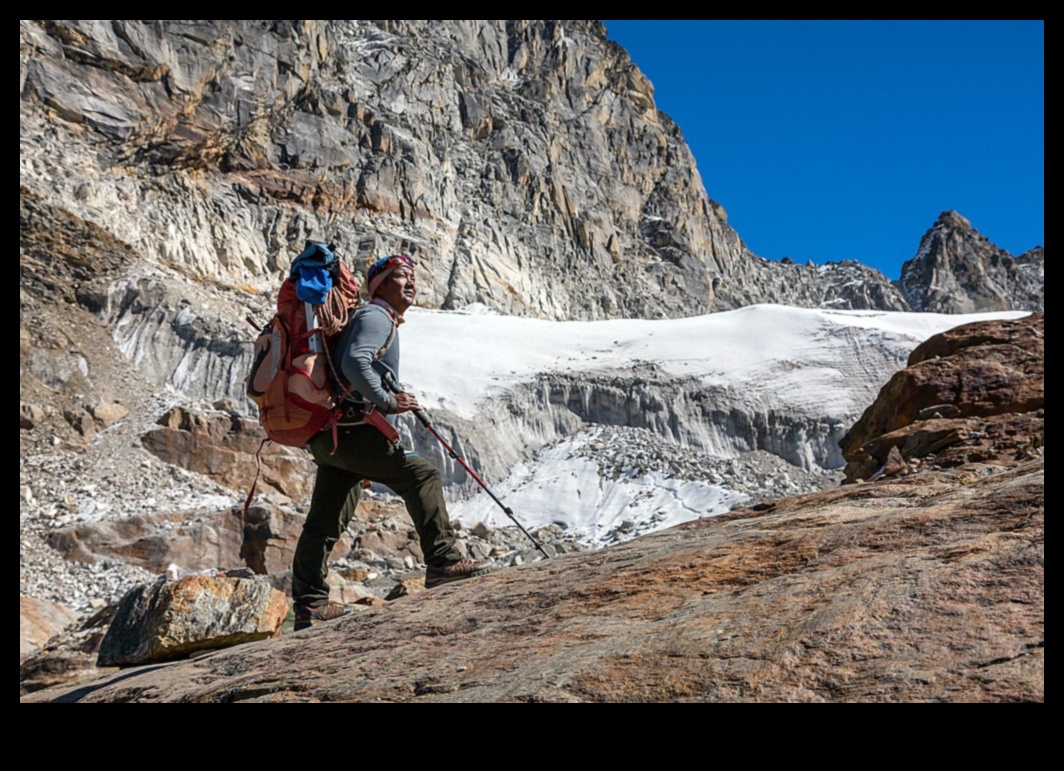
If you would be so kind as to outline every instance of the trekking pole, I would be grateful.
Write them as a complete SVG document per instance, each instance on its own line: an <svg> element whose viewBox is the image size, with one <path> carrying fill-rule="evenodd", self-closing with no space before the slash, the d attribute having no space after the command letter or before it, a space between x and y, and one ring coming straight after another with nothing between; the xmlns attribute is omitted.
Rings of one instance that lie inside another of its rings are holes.
<svg viewBox="0 0 1064 771"><path fill-rule="evenodd" d="M446 450L451 458L458 462L462 467L482 488L532 542L538 550L547 560L550 556L538 540L518 521L511 508L505 505L487 486L479 476L469 465L443 438L432 425L424 411L419 409L413 411L416 418L437 440ZM390 372L385 372L382 379L386 387L394 393L400 393L400 389Z"/></svg>

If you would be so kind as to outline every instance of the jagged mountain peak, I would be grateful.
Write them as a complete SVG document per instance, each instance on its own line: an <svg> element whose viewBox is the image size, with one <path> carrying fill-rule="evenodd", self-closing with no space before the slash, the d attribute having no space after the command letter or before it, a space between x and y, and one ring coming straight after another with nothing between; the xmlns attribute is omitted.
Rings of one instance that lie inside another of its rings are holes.
<svg viewBox="0 0 1064 771"><path fill-rule="evenodd" d="M933 226L922 237L917 255L903 265L899 286L912 310L929 312L964 313L1020 309L1036 311L1044 310L1044 250L1036 248L1015 259L1009 252L998 247L971 225L970 221L955 210L941 212Z"/></svg>
<svg viewBox="0 0 1064 771"><path fill-rule="evenodd" d="M943 226L960 230L971 230L972 228L970 221L955 210L949 210L941 213L936 220L935 224L932 229L939 226Z"/></svg>

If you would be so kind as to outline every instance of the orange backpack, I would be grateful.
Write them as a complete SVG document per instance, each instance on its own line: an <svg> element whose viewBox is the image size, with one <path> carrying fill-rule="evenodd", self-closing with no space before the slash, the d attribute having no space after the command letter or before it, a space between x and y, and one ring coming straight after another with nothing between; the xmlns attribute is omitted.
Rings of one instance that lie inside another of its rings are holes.
<svg viewBox="0 0 1064 771"><path fill-rule="evenodd" d="M343 328L359 300L359 287L353 274L337 256L332 245L308 242L307 247L295 261L289 277L283 282L278 296L276 314L262 330L255 343L253 361L246 383L246 393L259 409L259 421L269 440L288 446L303 447L320 431L333 427L341 412L339 405L345 395L336 393L331 357L332 337Z"/></svg>

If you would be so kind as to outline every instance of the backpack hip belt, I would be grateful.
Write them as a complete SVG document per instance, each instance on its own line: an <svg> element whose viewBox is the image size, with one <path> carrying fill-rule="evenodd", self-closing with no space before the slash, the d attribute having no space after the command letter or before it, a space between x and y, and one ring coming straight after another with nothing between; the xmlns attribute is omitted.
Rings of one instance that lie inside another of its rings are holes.
<svg viewBox="0 0 1064 771"><path fill-rule="evenodd" d="M337 420L336 425L341 428L365 425L370 425L382 433L388 441L394 444L399 444L399 434L391 422L371 403L349 403Z"/></svg>

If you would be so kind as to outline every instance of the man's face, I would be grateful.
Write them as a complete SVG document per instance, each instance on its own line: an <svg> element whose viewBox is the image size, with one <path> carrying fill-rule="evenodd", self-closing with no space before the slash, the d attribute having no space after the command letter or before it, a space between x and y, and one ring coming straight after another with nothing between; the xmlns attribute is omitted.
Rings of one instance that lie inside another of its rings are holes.
<svg viewBox="0 0 1064 771"><path fill-rule="evenodd" d="M386 278L376 295L385 301L400 313L402 313L413 304L416 298L416 282L413 269L407 266L399 266Z"/></svg>

